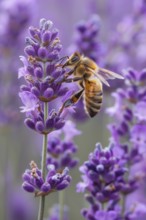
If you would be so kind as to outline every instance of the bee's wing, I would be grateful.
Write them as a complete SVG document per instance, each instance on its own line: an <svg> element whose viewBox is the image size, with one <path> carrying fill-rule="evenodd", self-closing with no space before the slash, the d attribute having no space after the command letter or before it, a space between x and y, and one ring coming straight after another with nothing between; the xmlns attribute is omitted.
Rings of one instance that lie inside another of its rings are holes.
<svg viewBox="0 0 146 220"><path fill-rule="evenodd" d="M113 79L117 78L120 79L124 79L123 76L122 76L118 74L103 68L99 68L95 74L98 79L99 77L99 81L100 79L102 83L103 82L105 85L110 86L108 82L106 81L109 79Z"/></svg>

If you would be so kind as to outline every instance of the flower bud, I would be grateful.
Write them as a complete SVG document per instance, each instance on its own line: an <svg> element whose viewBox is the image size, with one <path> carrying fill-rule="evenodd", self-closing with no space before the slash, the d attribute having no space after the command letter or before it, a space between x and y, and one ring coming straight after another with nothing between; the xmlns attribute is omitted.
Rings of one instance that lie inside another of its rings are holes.
<svg viewBox="0 0 146 220"><path fill-rule="evenodd" d="M60 184L58 184L56 188L58 189L56 190L62 190L66 188L69 184L67 180L63 180Z"/></svg>
<svg viewBox="0 0 146 220"><path fill-rule="evenodd" d="M26 55L31 56L35 56L36 54L33 46L29 45L25 47L24 51Z"/></svg>
<svg viewBox="0 0 146 220"><path fill-rule="evenodd" d="M22 185L23 189L28 192L33 193L35 191L34 187L30 184L26 182L25 181Z"/></svg>
<svg viewBox="0 0 146 220"><path fill-rule="evenodd" d="M31 91L34 95L38 97L40 95L40 91L36 88L38 87L33 86L31 89Z"/></svg>
<svg viewBox="0 0 146 220"><path fill-rule="evenodd" d="M47 98L51 98L54 94L54 92L52 88L47 88L44 93L44 96Z"/></svg>
<svg viewBox="0 0 146 220"><path fill-rule="evenodd" d="M52 33L51 40L52 41L56 38L58 34L58 30L57 29L53 29Z"/></svg>
<svg viewBox="0 0 146 220"><path fill-rule="evenodd" d="M35 128L38 132L43 132L44 128L44 125L42 121L38 121L37 123L36 121Z"/></svg>
<svg viewBox="0 0 146 220"><path fill-rule="evenodd" d="M47 56L47 51L45 47L40 47L38 51L38 55L41 59L45 59Z"/></svg>
<svg viewBox="0 0 146 220"><path fill-rule="evenodd" d="M25 125L31 129L35 129L35 124L33 120L29 118L27 118L27 120L26 118L24 122L25 124Z"/></svg>
<svg viewBox="0 0 146 220"><path fill-rule="evenodd" d="M46 31L43 35L42 38L42 40L44 43L48 43L50 41L51 37L51 32L50 31Z"/></svg>
<svg viewBox="0 0 146 220"><path fill-rule="evenodd" d="M50 184L46 182L41 186L41 191L45 192L49 192L51 188Z"/></svg>
<svg viewBox="0 0 146 220"><path fill-rule="evenodd" d="M35 68L34 73L37 78L42 78L43 76L43 72L41 68L40 67L36 67L38 68Z"/></svg>

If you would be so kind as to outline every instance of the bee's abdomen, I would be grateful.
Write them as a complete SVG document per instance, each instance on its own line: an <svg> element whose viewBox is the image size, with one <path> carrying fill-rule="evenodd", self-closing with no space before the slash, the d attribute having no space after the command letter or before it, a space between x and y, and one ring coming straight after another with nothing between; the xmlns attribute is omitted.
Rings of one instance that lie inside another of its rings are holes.
<svg viewBox="0 0 146 220"><path fill-rule="evenodd" d="M84 104L85 110L90 117L94 117L100 110L102 103L102 87L99 86L97 87L89 85L91 86L87 87L86 87L84 95Z"/></svg>
<svg viewBox="0 0 146 220"><path fill-rule="evenodd" d="M92 92L88 91L85 91L84 96L84 104L85 110L90 117L94 117L100 110L102 103L102 91L93 92L92 90Z"/></svg>

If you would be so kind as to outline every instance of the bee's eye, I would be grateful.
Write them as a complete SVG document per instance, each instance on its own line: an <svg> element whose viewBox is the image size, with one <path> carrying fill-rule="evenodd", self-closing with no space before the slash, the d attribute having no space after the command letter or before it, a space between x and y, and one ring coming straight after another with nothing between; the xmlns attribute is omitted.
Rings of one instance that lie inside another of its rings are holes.
<svg viewBox="0 0 146 220"><path fill-rule="evenodd" d="M78 56L74 56L71 60L72 63L76 62L80 59L79 58Z"/></svg>

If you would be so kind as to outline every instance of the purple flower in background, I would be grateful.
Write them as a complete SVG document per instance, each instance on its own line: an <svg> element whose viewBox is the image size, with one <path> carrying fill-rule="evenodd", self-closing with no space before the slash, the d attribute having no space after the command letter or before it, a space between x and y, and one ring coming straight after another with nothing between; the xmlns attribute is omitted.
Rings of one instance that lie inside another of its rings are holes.
<svg viewBox="0 0 146 220"><path fill-rule="evenodd" d="M141 203L137 203L133 204L130 208L131 210L127 213L126 218L132 220L138 220L136 219L144 220L146 217L146 205Z"/></svg>
<svg viewBox="0 0 146 220"><path fill-rule="evenodd" d="M47 159L47 164L54 164L57 170L61 170L65 168L64 167L74 168L77 164L78 163L78 159L73 157L73 156L77 151L77 147L72 139L76 136L81 134L82 133L78 130L76 128L74 123L70 121L66 121L65 125L61 130L55 131L50 134L49 135L49 139L47 149L48 154ZM60 138L63 136L63 139Z"/></svg>
<svg viewBox="0 0 146 220"><path fill-rule="evenodd" d="M139 72L131 69L129 69L124 71L125 79L125 86L123 89L119 89L112 95L114 96L116 100L115 105L107 110L107 112L113 117L114 115L115 122L109 126L110 130L113 134L112 138L114 142L119 142L116 144L120 144L124 143L125 137L129 139L127 140L132 140L132 143L135 139L135 144L138 144L138 141L141 141L139 145L140 149L144 143L145 145L144 131L145 133L145 116L143 112L143 107L145 106L146 100L146 92L145 83L146 71L144 70Z"/></svg>
<svg viewBox="0 0 146 220"><path fill-rule="evenodd" d="M46 176L46 179L43 179L41 170L39 169L38 168L36 164L35 164L33 160L30 164L31 170L26 170L24 174L23 175L23 179L24 181L22 186L24 190L31 193L35 193L35 196L38 196L47 195L51 193L56 191L63 190L69 186L71 179L71 178L68 173L70 173L69 172L68 168L65 168L61 173L57 172L54 165L52 165L48 166L48 172Z"/></svg>
<svg viewBox="0 0 146 220"><path fill-rule="evenodd" d="M146 102L144 101L140 101L142 102L139 102L135 105L134 110L134 114L136 118L140 121L146 121L146 116L145 112L146 106Z"/></svg>
<svg viewBox="0 0 146 220"><path fill-rule="evenodd" d="M146 13L146 4L145 0L135 0L134 3L134 12L137 14L141 14L141 15Z"/></svg>
<svg viewBox="0 0 146 220"><path fill-rule="evenodd" d="M35 0L28 0L24 1L18 0L4 0L6 1L1 1L0 6L0 63L1 66L0 71L0 85L1 91L0 98L0 102L4 104L0 108L0 124L2 125L13 122L17 122L20 120L19 115L16 109L16 105L18 105L17 100L15 97L17 92L18 92L18 88L19 84L18 85L16 74L18 66L18 62L16 58L18 55L23 45L22 38L27 26L33 18L34 13L34 8Z"/></svg>
<svg viewBox="0 0 146 220"><path fill-rule="evenodd" d="M95 219L102 220L116 220L118 216L119 215L115 212L117 211L97 211L95 215Z"/></svg>
<svg viewBox="0 0 146 220"><path fill-rule="evenodd" d="M60 212L60 208L59 204L55 204L50 210L49 208L49 216L48 220L59 220L60 218L59 214ZM63 215L63 220L68 220L69 218L68 213L69 211L67 206L64 206Z"/></svg>
<svg viewBox="0 0 146 220"><path fill-rule="evenodd" d="M76 51L78 51L82 54L90 58L99 64L100 63L100 59L103 54L103 46L100 41L99 39L99 35L100 29L101 24L99 16L95 14L96 15L92 15L90 19L87 21L80 21L76 26L75 32L74 35L73 42L69 49L69 52L72 53Z"/></svg>
<svg viewBox="0 0 146 220"><path fill-rule="evenodd" d="M100 144L98 144L93 152L89 154L89 160L85 162L80 168L82 175L82 182L77 184L77 192L88 193L84 195L86 200L89 204L89 208L84 208L81 212L84 218L88 220L107 220L105 219L114 220L134 220L139 215L140 219L142 220L146 213L146 206L139 202L135 203L135 199L127 207L125 197L137 189L138 185L139 187L140 176L132 175L129 173L131 172L130 167L128 167L124 160L125 159L122 155L116 153L114 148L118 148L118 146L114 146L112 145L107 148L102 148ZM134 157L134 150L132 155L130 155ZM135 152L136 155L136 149Z"/></svg>
<svg viewBox="0 0 146 220"><path fill-rule="evenodd" d="M29 199L26 196L22 190L14 190L13 188L13 191L9 192L7 204L7 210L8 220L14 220L18 219L25 220L34 220L36 217L36 208L34 202Z"/></svg>
<svg viewBox="0 0 146 220"><path fill-rule="evenodd" d="M32 8L34 8L35 0L27 0L24 2L20 0L3 0L1 3L1 15L2 22L0 28L0 35L1 39L0 43L2 46L3 50L6 49L10 50L12 47L16 47L16 40L17 42L17 49L18 47L18 41L22 40L20 38L22 34L24 31L24 29L28 24L32 18L33 17Z"/></svg>
<svg viewBox="0 0 146 220"><path fill-rule="evenodd" d="M146 102L146 89L145 85L146 79L146 73L145 69L141 71L131 70L133 69L129 69L124 71L125 80L125 84L122 89L118 89L113 95L116 100L115 105L106 111L114 118L114 123L110 124L109 127L112 135L111 140L117 147L117 151L122 151L120 158L123 162L129 169L129 174L124 178L125 186L122 190L122 194L124 195L125 204L129 197L132 192L136 192L141 194L146 189L143 189L143 184L146 175L145 170L146 141L146 135L145 137L146 129L146 123L145 118L144 109ZM138 219L135 217L139 215L140 219L144 217L140 217L146 214L139 210L141 206L144 211L145 209L145 205L140 205L142 201L134 197L135 202L137 202L137 206L131 205L135 208L131 209L130 204L123 206L125 211L127 207L127 211L125 212L125 216L128 216L127 219ZM137 191L138 188L141 189L141 192ZM138 167L144 167L141 169ZM141 214L136 214L139 212ZM131 188L128 187L131 185ZM135 207L139 207L138 209Z"/></svg>
<svg viewBox="0 0 146 220"><path fill-rule="evenodd" d="M86 190L90 192L92 196L102 203L106 202L110 200L118 200L119 198L119 192L123 186L123 177L124 173L128 170L121 166L119 159L114 156L112 149L112 147L107 148L103 149L102 148L100 144L97 144L97 146L94 152L89 154L89 160L84 163L80 168L81 173L83 173L82 177L83 181L77 185L77 190L78 192L82 191L83 192Z"/></svg>
<svg viewBox="0 0 146 220"><path fill-rule="evenodd" d="M84 194L86 199L90 205L90 209L83 209L82 212L83 216L87 219L91 219L95 220L99 218L100 219L105 219L106 217L115 219L119 215L115 208L121 198L120 193L124 187L125 184L124 179L124 174L129 170L124 167L119 158L114 155L112 147L113 146L103 149L101 145L98 143L94 151L94 152L89 154L89 160L85 162L80 168L82 175L82 179L83 181L77 184L77 192L83 192L87 191L88 194ZM105 206L105 211L101 209Z"/></svg>
<svg viewBox="0 0 146 220"><path fill-rule="evenodd" d="M119 72L120 70L120 73L123 68L131 67L139 69L145 68L146 44L145 45L146 31L145 21L146 17L146 4L145 0L142 0L138 1L136 0L131 3L132 5L133 10L132 11L130 15L130 13L122 19L122 21L117 24L117 27L115 32L110 33L110 39L108 42L107 49L107 54L105 58L105 62L106 66L111 68L115 71Z"/></svg>

